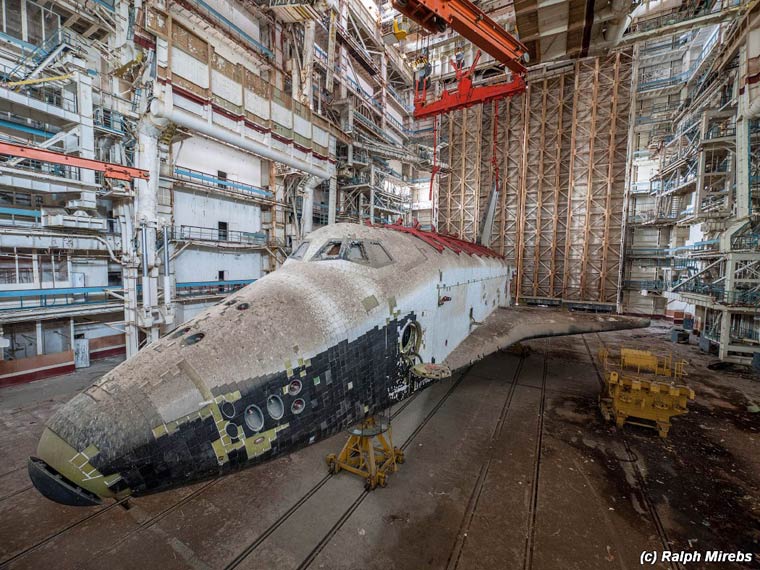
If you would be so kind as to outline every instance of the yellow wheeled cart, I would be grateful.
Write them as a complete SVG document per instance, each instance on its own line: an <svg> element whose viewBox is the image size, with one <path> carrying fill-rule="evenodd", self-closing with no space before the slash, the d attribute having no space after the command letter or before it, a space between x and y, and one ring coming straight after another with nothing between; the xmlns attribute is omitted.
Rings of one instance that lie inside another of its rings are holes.
<svg viewBox="0 0 760 570"><path fill-rule="evenodd" d="M599 350L599 358L603 368L605 385L600 398L600 410L607 421L615 421L616 425L621 428L627 423L657 429L660 436L666 438L671 425L671 417L687 413L687 402L695 398L694 391L683 383L685 361L673 362L672 356L661 357L645 351L620 348L619 366L606 347Z"/></svg>
<svg viewBox="0 0 760 570"><path fill-rule="evenodd" d="M348 430L349 438L339 455L331 454L326 457L329 471L336 474L342 469L364 478L366 490L374 490L377 486L386 487L389 475L397 470L397 465L404 462L404 453L400 449L393 447L390 424L388 420L373 415L365 419L357 426Z"/></svg>

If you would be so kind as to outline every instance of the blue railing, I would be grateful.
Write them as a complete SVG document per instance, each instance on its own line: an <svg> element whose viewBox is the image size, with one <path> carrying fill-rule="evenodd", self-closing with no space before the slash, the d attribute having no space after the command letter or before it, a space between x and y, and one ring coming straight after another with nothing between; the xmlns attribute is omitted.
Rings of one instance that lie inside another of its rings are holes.
<svg viewBox="0 0 760 570"><path fill-rule="evenodd" d="M18 299L18 304L10 307L1 307L0 310L36 309L47 307L103 303L107 302L106 290L118 291L122 289L117 286L96 286L92 287L74 287L39 289L20 290L0 291L0 301L5 300Z"/></svg>
<svg viewBox="0 0 760 570"><path fill-rule="evenodd" d="M231 21L216 10L203 0L190 0L194 3L198 5L208 12L213 17L233 31L243 39L254 47L258 51L270 59L274 58L274 53L260 42L256 40Z"/></svg>
<svg viewBox="0 0 760 570"><path fill-rule="evenodd" d="M10 80L17 77L24 79L27 75L26 71L27 67L33 67L39 64L57 48L63 44L73 47L77 41L75 37L69 31L64 28L59 28L32 51L24 56L23 54L17 65L6 76L6 80Z"/></svg>
<svg viewBox="0 0 760 570"><path fill-rule="evenodd" d="M387 90L391 95L406 111L411 112L415 109L413 106L404 101L403 97L399 94L388 84Z"/></svg>
<svg viewBox="0 0 760 570"><path fill-rule="evenodd" d="M114 4L115 3L111 0L112 1L106 0L94 0L96 3L106 8L110 11L115 11Z"/></svg>
<svg viewBox="0 0 760 570"><path fill-rule="evenodd" d="M201 241L211 241L233 243L263 245L267 245L267 234L264 232L249 232L237 230L221 229L217 228L181 225L171 228L170 233L171 239L183 241L188 241L192 240Z"/></svg>
<svg viewBox="0 0 760 570"><path fill-rule="evenodd" d="M50 307L103 304L120 301L115 298L109 299L107 292L111 291L119 293L123 292L122 286L69 287L19 290L0 291L0 302L18 300L13 306L0 306L0 311L27 309L31 310ZM178 296L186 297L190 296L227 294L238 290L256 280L254 279L186 282L176 283L176 291ZM138 295L143 287L138 286Z"/></svg>
<svg viewBox="0 0 760 570"><path fill-rule="evenodd" d="M176 283L176 293L178 297L186 297L206 295L224 295L232 293L257 280L254 279L243 279L241 280L201 281L195 282L180 282Z"/></svg>
<svg viewBox="0 0 760 570"><path fill-rule="evenodd" d="M205 173L187 168L179 167L174 167L174 173L175 177L197 183L202 185L219 189L231 189L267 197L273 197L272 193L262 188L248 184L224 179Z"/></svg>
<svg viewBox="0 0 760 570"><path fill-rule="evenodd" d="M41 212L37 210L33 210L17 208L0 207L0 225L7 226L33 227L40 226Z"/></svg>

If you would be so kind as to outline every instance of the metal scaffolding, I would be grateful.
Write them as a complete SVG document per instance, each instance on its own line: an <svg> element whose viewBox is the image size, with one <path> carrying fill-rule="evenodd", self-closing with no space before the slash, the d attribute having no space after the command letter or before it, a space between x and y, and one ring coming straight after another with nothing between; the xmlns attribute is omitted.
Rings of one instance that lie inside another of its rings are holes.
<svg viewBox="0 0 760 570"><path fill-rule="evenodd" d="M630 98L631 54L623 52L603 57L578 60L571 67L531 79L526 94L495 104L482 105L447 114L442 121L442 133L448 133L448 169L442 172L439 201L439 226L442 231L467 239L475 239L493 178L493 152L500 172L499 204L490 243L516 265L517 273L517 296L527 302L579 302L597 305L617 304L620 265ZM492 140L494 108L498 114L495 145Z"/></svg>

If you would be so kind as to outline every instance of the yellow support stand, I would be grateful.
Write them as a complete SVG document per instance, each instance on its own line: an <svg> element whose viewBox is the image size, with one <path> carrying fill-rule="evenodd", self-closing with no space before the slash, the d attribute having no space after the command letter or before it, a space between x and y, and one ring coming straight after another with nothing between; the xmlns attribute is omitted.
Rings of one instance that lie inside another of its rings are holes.
<svg viewBox="0 0 760 570"><path fill-rule="evenodd" d="M365 490L374 490L377 486L383 487L387 485L388 476L397 470L397 465L404 462L404 455L402 450L393 447L390 424L381 420L374 416L370 416L362 421L359 425L348 430L350 436L339 455L329 454L326 459L330 473L336 474L341 470L345 470L363 478L365 482Z"/></svg>

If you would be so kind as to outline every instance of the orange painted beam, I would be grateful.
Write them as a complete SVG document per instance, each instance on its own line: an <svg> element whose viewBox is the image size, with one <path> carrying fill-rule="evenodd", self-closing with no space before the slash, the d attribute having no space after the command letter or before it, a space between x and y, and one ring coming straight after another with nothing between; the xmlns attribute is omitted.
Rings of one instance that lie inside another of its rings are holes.
<svg viewBox="0 0 760 570"><path fill-rule="evenodd" d="M134 179L149 179L149 171L130 167L122 165L68 155L54 151L4 142L0 142L0 154L40 161L103 172L105 177L119 180L130 181Z"/></svg>
<svg viewBox="0 0 760 570"><path fill-rule="evenodd" d="M528 51L525 45L499 25L469 0L392 0L392 4L395 9L416 22L432 33L439 33L448 26L517 74L523 75L527 70L523 62Z"/></svg>
<svg viewBox="0 0 760 570"><path fill-rule="evenodd" d="M415 119L421 119L491 101L500 99L518 94L525 90L525 82L521 76L515 76L511 82L492 86L482 86L474 87L469 77L460 79L456 90L443 92L439 100L429 103L423 101L415 103L414 115Z"/></svg>

